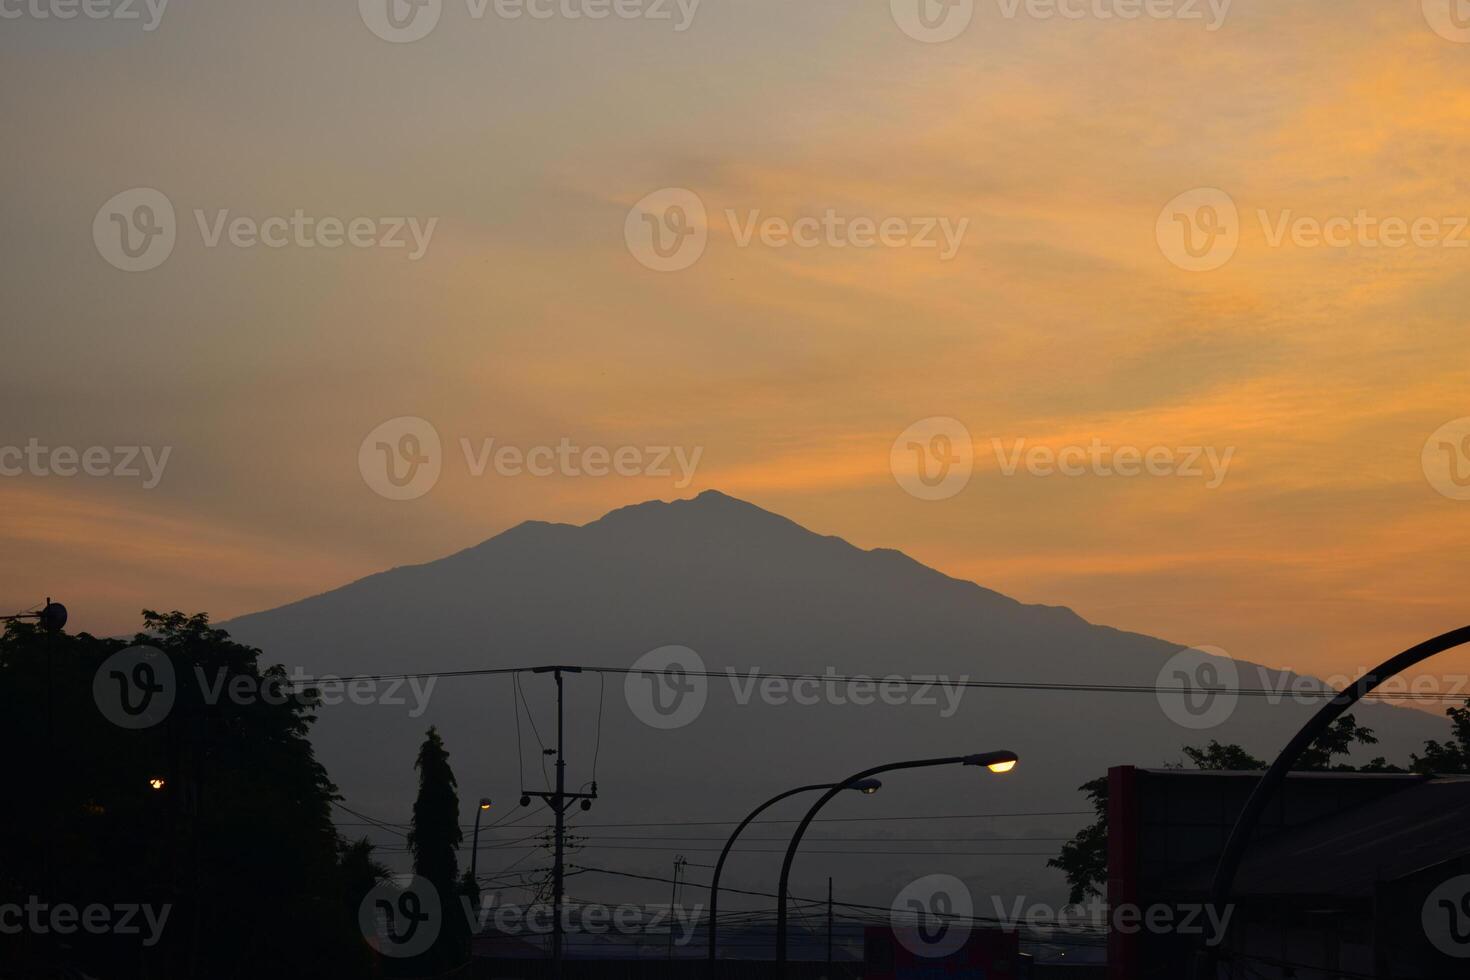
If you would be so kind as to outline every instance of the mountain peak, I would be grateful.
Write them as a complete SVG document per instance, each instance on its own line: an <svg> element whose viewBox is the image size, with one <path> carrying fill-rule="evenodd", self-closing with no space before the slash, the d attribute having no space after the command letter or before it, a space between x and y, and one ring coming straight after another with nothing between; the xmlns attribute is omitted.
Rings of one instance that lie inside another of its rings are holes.
<svg viewBox="0 0 1470 980"><path fill-rule="evenodd" d="M649 526L654 524L682 526L686 531L699 527L707 532L724 529L747 533L762 527L787 533L813 534L788 518L717 490L705 490L693 497L670 500L655 499L618 508L585 525L588 529L599 527Z"/></svg>

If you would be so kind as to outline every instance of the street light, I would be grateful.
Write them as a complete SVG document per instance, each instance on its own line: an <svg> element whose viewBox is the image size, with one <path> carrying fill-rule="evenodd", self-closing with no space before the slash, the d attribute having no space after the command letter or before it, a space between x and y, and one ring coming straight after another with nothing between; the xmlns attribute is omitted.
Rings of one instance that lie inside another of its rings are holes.
<svg viewBox="0 0 1470 980"><path fill-rule="evenodd" d="M481 814L491 809L492 801L487 797L482 797L479 801L476 811L472 846L471 865L470 873L472 881L476 883L478 889L477 869L478 849L478 839Z"/></svg>
<svg viewBox="0 0 1470 980"><path fill-rule="evenodd" d="M33 610L16 614L0 616L0 622L9 623L25 619L35 619L44 632L49 633L58 632L64 628L68 618L68 611L64 605L47 597L45 604L40 610Z"/></svg>
<svg viewBox="0 0 1470 980"><path fill-rule="evenodd" d="M791 867L805 831L822 807L841 791L869 778L885 772L956 764L983 767L994 773L1004 773L1014 769L1019 757L1013 751L1003 750L986 753L892 763L861 771L834 785L817 800L799 823L786 850L778 887L778 906L776 944L776 960L778 976L784 976L787 956L786 928L787 918L787 894Z"/></svg>
<svg viewBox="0 0 1470 980"><path fill-rule="evenodd" d="M726 859L739 835L758 815L774 804L791 796L810 791L833 789L837 784L826 783L801 786L778 794L761 804L747 815L734 830L725 844L715 866L710 887L708 942L708 958L712 968L716 957L718 900L720 879ZM877 779L863 779L846 788L871 796L883 785Z"/></svg>

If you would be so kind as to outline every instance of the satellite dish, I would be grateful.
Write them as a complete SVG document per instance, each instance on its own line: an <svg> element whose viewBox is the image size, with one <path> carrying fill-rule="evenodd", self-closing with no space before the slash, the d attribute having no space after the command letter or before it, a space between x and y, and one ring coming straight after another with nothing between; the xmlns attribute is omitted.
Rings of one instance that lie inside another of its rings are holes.
<svg viewBox="0 0 1470 980"><path fill-rule="evenodd" d="M49 600L38 616L39 623L44 630L58 632L64 628L68 618L68 613L66 608L63 604Z"/></svg>

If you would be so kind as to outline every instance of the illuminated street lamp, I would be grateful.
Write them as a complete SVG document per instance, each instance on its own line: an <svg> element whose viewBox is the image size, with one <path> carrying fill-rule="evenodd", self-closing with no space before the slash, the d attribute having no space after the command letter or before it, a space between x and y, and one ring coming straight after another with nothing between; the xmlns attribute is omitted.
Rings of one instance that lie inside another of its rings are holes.
<svg viewBox="0 0 1470 980"><path fill-rule="evenodd" d="M472 880L476 882L478 888L478 880L476 875L478 852L478 839L481 814L489 810L492 804L491 798L482 797L479 801L476 811L475 818L470 871Z"/></svg>
<svg viewBox="0 0 1470 980"><path fill-rule="evenodd" d="M806 792L833 789L838 784L827 783L802 786L781 793L764 802L748 814L736 827L723 847L714 869L710 886L708 944L708 958L713 968L716 956L718 901L720 879L725 862L738 836L758 815L774 804L791 796ZM875 794L882 784L877 779L864 779L844 787L867 795Z"/></svg>
<svg viewBox="0 0 1470 980"><path fill-rule="evenodd" d="M885 772L908 769L952 765L983 767L994 773L1005 773L1014 769L1018 760L1016 753L1007 750L986 753L893 763L864 770L833 786L816 801L797 827L787 848L779 881L777 898L776 959L778 976L784 976L787 956L786 928L787 922L787 894L791 867L805 831L823 806L843 790L850 788L861 781Z"/></svg>

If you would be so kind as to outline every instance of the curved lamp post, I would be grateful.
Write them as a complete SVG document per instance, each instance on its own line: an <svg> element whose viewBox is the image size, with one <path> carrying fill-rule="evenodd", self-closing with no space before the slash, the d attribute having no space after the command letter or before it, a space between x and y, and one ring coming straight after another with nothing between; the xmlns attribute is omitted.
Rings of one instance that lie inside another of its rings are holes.
<svg viewBox="0 0 1470 980"><path fill-rule="evenodd" d="M491 809L492 802L490 798L482 797L479 801L476 811L472 844L471 865L470 871L472 880L476 883L478 889L477 867L478 851L478 842L480 827L480 821L482 813Z"/></svg>
<svg viewBox="0 0 1470 980"><path fill-rule="evenodd" d="M813 805L796 828L785 855L778 887L778 905L776 947L777 976L784 975L787 958L786 926L787 920L787 893L791 867L805 831L823 806L840 792L867 778L890 771L958 764L968 766L983 766L995 773L1007 773L1017 765L1018 757L1014 752L1006 750L987 753L901 762L883 765L859 772L832 786Z"/></svg>
<svg viewBox="0 0 1470 980"><path fill-rule="evenodd" d="M1219 859L1211 886L1210 903L1217 915L1228 902L1235 877L1264 808L1302 753L1352 706L1387 680L1432 656L1470 641L1470 625L1437 636L1404 651L1364 675L1322 707L1290 741L1256 786L1237 819ZM1213 967L1214 954L1203 950L1196 960L1196 975L1204 978ZM1227 929L1223 927L1215 947L1222 947Z"/></svg>
<svg viewBox="0 0 1470 980"><path fill-rule="evenodd" d="M825 783L801 786L783 792L762 803L748 814L736 827L723 847L714 869L710 888L708 942L708 959L713 967L716 957L718 900L720 879L725 862L736 840L746 827L761 813L776 803L794 795L811 791L832 789L839 784ZM876 793L882 783L874 779L864 779L845 787L869 795Z"/></svg>

